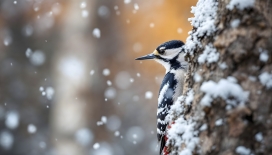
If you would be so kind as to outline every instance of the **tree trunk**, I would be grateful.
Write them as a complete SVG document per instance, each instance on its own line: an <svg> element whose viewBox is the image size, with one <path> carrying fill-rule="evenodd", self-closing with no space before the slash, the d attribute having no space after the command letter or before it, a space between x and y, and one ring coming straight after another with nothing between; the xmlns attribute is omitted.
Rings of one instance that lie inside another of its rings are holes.
<svg viewBox="0 0 272 155"><path fill-rule="evenodd" d="M188 70L183 94L172 108L170 116L175 122L168 131L170 139L168 143L171 147L171 154L212 154L216 155L221 154L227 155L238 154L244 155L257 154L271 154L272 150L272 84L272 15L271 11L272 5L272 0L249 0L241 3L234 0L199 0L197 6L192 9L195 17L191 19L192 26L194 27L187 40L186 45L187 59L190 64Z"/></svg>

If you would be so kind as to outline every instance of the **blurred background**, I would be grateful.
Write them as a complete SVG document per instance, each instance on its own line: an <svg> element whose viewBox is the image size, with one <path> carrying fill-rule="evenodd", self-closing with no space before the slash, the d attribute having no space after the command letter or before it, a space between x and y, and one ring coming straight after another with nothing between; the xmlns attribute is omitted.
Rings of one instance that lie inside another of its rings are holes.
<svg viewBox="0 0 272 155"><path fill-rule="evenodd" d="M148 1L142 0L91 0L87 1L65 0L0 0L0 155L138 155L143 154L154 155L158 154L156 131L156 115L158 91L165 71L163 67L152 61L135 61L134 58L150 53L160 44L168 40L177 39L185 41L191 28L188 18L193 16L190 12L192 6L196 5L196 0L152 0Z"/></svg>

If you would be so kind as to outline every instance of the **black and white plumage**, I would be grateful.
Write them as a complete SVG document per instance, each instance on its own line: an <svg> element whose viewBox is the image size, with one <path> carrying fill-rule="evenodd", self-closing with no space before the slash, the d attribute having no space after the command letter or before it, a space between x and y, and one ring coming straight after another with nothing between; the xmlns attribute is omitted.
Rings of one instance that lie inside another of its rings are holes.
<svg viewBox="0 0 272 155"><path fill-rule="evenodd" d="M173 40L164 43L157 47L153 53L142 57L137 58L136 60L154 59L165 67L166 71L166 74L163 80L160 88L158 101L157 120L157 137L160 144L160 154L167 154L167 148L165 148L167 137L167 127L170 122L166 118L171 106L177 99L182 93L183 87L184 76L186 72L187 67L187 63L184 59L184 48L183 50L184 42L177 40Z"/></svg>

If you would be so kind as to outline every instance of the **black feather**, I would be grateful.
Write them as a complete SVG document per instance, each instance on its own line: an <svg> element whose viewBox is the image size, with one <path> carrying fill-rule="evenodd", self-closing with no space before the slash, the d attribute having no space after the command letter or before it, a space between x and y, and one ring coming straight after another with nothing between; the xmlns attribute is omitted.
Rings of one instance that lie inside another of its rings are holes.
<svg viewBox="0 0 272 155"><path fill-rule="evenodd" d="M164 136L162 136L159 142L160 146L160 152L159 150L160 154L161 155L162 155L162 152L166 143Z"/></svg>
<svg viewBox="0 0 272 155"><path fill-rule="evenodd" d="M172 73L168 72L165 76L162 82L160 89L160 94L161 92L161 91L166 84L170 85L169 86L165 93L163 95L163 99L160 104L159 102L158 109L159 109L163 108L163 112L162 110L159 114L158 112L157 119L160 120L165 121L166 116L167 116L171 106L173 104L173 100L172 97L175 92L175 88L177 84L177 80L175 79L175 75ZM168 123L160 123L158 120L157 124L157 128L162 132L158 132L157 135L158 140L160 143L160 151L164 148L165 144L164 134Z"/></svg>
<svg viewBox="0 0 272 155"><path fill-rule="evenodd" d="M172 49L181 47L185 44L181 41L179 40L173 40L166 42L160 45L155 49L158 51L160 51L160 48L165 47L165 49Z"/></svg>

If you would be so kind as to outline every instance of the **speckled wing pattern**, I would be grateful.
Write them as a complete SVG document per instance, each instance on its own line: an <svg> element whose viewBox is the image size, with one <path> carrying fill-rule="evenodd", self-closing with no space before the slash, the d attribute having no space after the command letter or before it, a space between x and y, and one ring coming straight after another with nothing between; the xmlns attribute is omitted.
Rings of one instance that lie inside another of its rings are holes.
<svg viewBox="0 0 272 155"><path fill-rule="evenodd" d="M166 120L166 116L167 116L171 106L173 103L173 98L172 98L177 84L177 80L175 79L175 75L172 73L168 72L165 76L161 85L159 95L158 103L157 120L157 135L158 141L165 143L165 141L166 140L162 139L166 129L168 123ZM165 144L160 144L160 152L161 152Z"/></svg>

